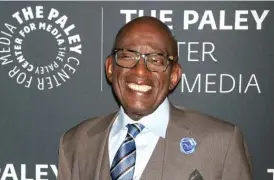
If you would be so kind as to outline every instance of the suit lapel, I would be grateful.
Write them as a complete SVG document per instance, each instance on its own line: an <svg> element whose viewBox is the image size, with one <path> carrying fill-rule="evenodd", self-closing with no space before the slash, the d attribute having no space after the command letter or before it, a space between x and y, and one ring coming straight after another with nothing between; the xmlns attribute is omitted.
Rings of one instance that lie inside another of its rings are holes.
<svg viewBox="0 0 274 180"><path fill-rule="evenodd" d="M161 137L160 137L154 150L142 175L140 179L141 180L150 180L155 179L160 180L162 176L163 168L164 157L165 149L165 139Z"/></svg>
<svg viewBox="0 0 274 180"><path fill-rule="evenodd" d="M110 170L109 153L109 149L108 142L110 129L107 130L109 131L105 133L107 133L106 138L102 144L104 144L102 148L103 155L102 156L102 162L101 167L99 171L100 171L98 180L109 180L111 179L110 174Z"/></svg>
<svg viewBox="0 0 274 180"><path fill-rule="evenodd" d="M171 104L170 113L170 119L167 131L164 162L164 168L163 175L162 179L166 180L171 178L170 177L174 180L188 179L191 172L195 170L197 164L199 164L199 153L196 151L191 154L187 154L183 153L180 149L180 143L181 139L187 137L194 138L198 145L196 150L199 148L200 142L202 138L197 136L197 133L193 133L193 129L192 129L194 125L191 118L187 117L187 114L183 111L176 108Z"/></svg>
<svg viewBox="0 0 274 180"><path fill-rule="evenodd" d="M187 122L182 123L182 120L185 118L181 116L184 115L182 112L177 110L174 106L170 104L170 119L168 124L166 137L165 139L160 137L157 144L147 165L142 175L140 180L149 180L154 179L161 180L171 179L176 180L186 179L188 178L182 178L182 173L186 174L182 167L187 166L187 161L184 161L189 158L180 151L180 141L182 137L189 137L192 133L190 127ZM177 173L179 175L176 177Z"/></svg>
<svg viewBox="0 0 274 180"><path fill-rule="evenodd" d="M80 179L83 180L108 180L110 179L109 174L109 167L108 144L108 136L113 123L118 113L114 113L110 115L105 117L104 117L98 121L98 123L91 128L87 133L87 138L84 145L82 146L86 146L80 153L79 151L79 156L78 163L80 167L80 175L81 175Z"/></svg>
<svg viewBox="0 0 274 180"><path fill-rule="evenodd" d="M163 175L162 179L170 179L171 176L173 180L175 180L188 179L189 173L188 166L188 162L192 157L192 155L187 155L180 151L180 142L182 138L187 137L192 137L192 132L190 127L187 121L186 120L185 114L180 111L177 109L172 105L170 105L170 119L169 124L167 129L166 142L165 150L164 165L165 169L164 167Z"/></svg>

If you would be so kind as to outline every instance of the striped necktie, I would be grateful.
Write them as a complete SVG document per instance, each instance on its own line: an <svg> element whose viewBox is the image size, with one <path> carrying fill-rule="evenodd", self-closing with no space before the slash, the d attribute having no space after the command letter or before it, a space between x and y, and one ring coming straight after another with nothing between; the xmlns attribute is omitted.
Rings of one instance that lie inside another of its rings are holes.
<svg viewBox="0 0 274 180"><path fill-rule="evenodd" d="M118 150L115 156L111 167L110 172L112 179L113 180L132 180L133 178L134 171L135 167L136 155L136 146L134 138L145 128L142 124L129 124L127 125L128 131L127 136Z"/></svg>

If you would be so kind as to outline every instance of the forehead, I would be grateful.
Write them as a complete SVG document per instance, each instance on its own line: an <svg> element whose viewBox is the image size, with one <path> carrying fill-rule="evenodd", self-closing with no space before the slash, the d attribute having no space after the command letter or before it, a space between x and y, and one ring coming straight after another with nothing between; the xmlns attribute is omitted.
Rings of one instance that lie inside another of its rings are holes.
<svg viewBox="0 0 274 180"><path fill-rule="evenodd" d="M135 50L140 51L146 51L141 53L149 53L155 51L161 52L164 53L171 53L172 43L170 35L164 28L158 25L142 24L137 24L137 23L125 28L120 35L115 44L117 49L118 48L126 48Z"/></svg>

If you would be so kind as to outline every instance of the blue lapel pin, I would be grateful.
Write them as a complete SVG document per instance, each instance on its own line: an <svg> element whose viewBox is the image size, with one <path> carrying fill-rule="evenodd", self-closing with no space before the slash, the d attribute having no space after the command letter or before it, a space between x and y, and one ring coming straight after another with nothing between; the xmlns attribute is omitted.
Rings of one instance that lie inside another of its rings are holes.
<svg viewBox="0 0 274 180"><path fill-rule="evenodd" d="M183 153L187 154L191 154L191 153L195 152L196 145L197 145L196 141L192 138L186 137L187 138L182 138L182 140L180 142L180 149Z"/></svg>

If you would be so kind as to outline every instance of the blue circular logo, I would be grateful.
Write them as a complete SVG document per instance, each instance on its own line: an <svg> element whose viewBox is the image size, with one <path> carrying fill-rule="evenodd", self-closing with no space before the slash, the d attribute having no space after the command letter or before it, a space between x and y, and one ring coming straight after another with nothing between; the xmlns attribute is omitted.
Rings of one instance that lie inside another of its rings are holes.
<svg viewBox="0 0 274 180"><path fill-rule="evenodd" d="M190 154L194 152L195 150L196 145L197 145L196 141L192 138L183 138L180 143L180 150L186 154Z"/></svg>

